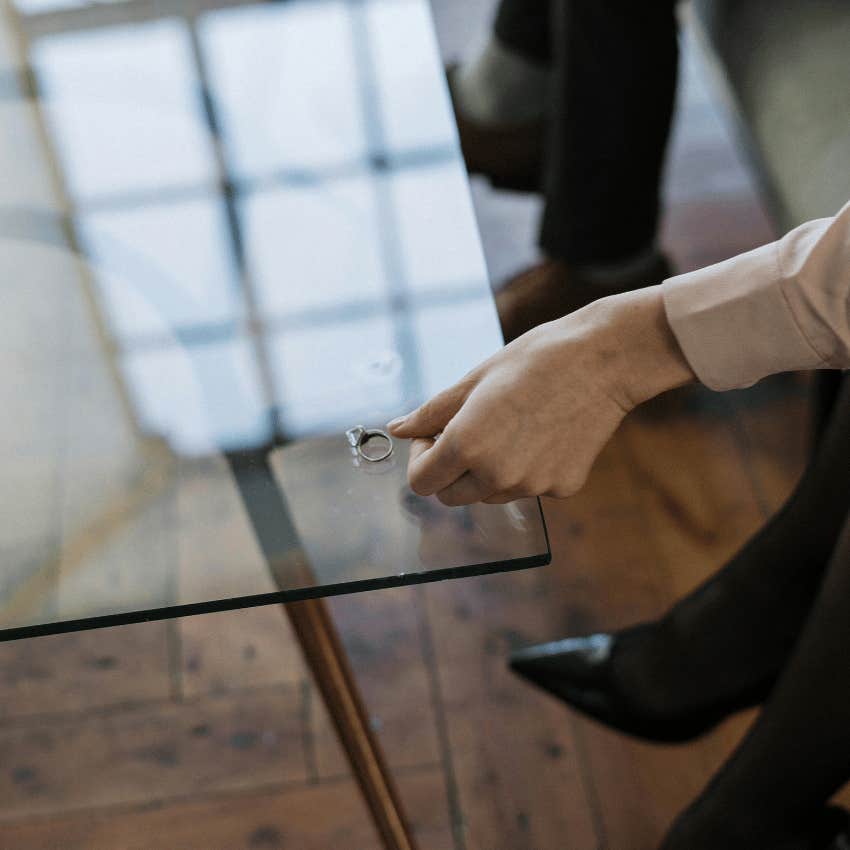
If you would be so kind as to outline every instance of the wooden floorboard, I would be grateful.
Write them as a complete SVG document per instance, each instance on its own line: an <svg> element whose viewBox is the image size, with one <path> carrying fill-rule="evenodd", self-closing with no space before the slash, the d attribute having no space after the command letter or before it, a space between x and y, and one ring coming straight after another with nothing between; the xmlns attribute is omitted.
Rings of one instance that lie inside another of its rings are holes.
<svg viewBox="0 0 850 850"><path fill-rule="evenodd" d="M395 768L420 767L440 763L440 753L434 705L431 696L428 671L420 640L424 614L417 602L418 588L399 588L333 600L330 608L343 637L345 646L357 674L359 685L370 711L370 719L389 763ZM320 777L336 776L349 771L324 707L317 694L311 703L318 773Z"/></svg>
<svg viewBox="0 0 850 850"><path fill-rule="evenodd" d="M0 726L16 719L45 714L73 713L116 705L131 705L170 698L170 686L168 658L167 623L128 626L105 630L43 637L0 644Z"/></svg>
<svg viewBox="0 0 850 850"><path fill-rule="evenodd" d="M209 795L204 799L167 805L151 804L134 808L114 808L0 824L0 847L25 848L29 850L149 850L155 848L174 850L326 850L330 848L350 848L358 850L380 850L379 841L352 779L347 778L332 782L265 790L248 795ZM411 808L414 833L428 850L451 850L451 839L441 787L441 776L438 769L399 775L399 784Z"/></svg>
<svg viewBox="0 0 850 850"><path fill-rule="evenodd" d="M572 729L558 706L520 683L505 667L507 651L534 638L537 628L551 613L542 602L544 587L536 574L517 574L460 582L458 587L441 586L427 589L427 606L434 633L434 644L453 773L457 784L458 828L463 848L555 847L593 848L597 844L592 810Z"/></svg>
<svg viewBox="0 0 850 850"><path fill-rule="evenodd" d="M301 722L301 692L291 688L272 689L178 704L170 702L100 713L42 718L0 728L0 819L119 804L164 801L205 792L250 788L285 781L308 781Z"/></svg>
<svg viewBox="0 0 850 850"><path fill-rule="evenodd" d="M277 605L234 612L222 612L178 620L182 690L186 697L225 693L274 684L300 686L307 674L290 626Z"/></svg>
<svg viewBox="0 0 850 850"><path fill-rule="evenodd" d="M585 491L570 502L547 505L554 550L560 552L550 591L563 607L565 624L560 634L578 634L627 625L657 616L675 599L677 583L654 529L652 514L643 509L644 491L626 440L628 425L599 460ZM674 812L699 790L706 778L705 766L690 748L664 748L635 743L584 720L577 722L587 756L587 769L600 806L601 834L605 847L639 849L652 848Z"/></svg>

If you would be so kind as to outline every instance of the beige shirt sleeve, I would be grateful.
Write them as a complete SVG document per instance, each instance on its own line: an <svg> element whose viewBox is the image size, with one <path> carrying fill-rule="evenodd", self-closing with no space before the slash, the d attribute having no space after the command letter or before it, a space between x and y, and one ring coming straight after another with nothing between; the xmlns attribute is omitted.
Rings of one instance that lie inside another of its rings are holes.
<svg viewBox="0 0 850 850"><path fill-rule="evenodd" d="M779 372L812 369L850 369L850 201L833 217L805 223L777 241L721 263L667 280L663 285L666 315L686 357L700 381L716 391L750 386L765 376Z"/></svg>

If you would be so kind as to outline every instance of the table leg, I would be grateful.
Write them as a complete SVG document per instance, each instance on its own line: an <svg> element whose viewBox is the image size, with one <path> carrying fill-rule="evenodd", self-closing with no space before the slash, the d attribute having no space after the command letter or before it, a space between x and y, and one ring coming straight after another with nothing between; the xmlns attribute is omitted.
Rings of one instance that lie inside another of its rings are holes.
<svg viewBox="0 0 850 850"><path fill-rule="evenodd" d="M385 850L416 850L416 846L402 812L400 801L372 730L344 650L324 600L316 599L285 604L283 608L291 623L335 727L380 836ZM268 565L271 577L279 589L312 586L315 581L282 492L277 485L269 464L268 449L262 448L243 452L229 452L225 454L250 521Z"/></svg>
<svg viewBox="0 0 850 850"><path fill-rule="evenodd" d="M379 833L385 850L416 850L416 845L402 810L401 803L377 741L370 727L369 720L346 655L324 600L316 599L283 605L318 686Z"/></svg>

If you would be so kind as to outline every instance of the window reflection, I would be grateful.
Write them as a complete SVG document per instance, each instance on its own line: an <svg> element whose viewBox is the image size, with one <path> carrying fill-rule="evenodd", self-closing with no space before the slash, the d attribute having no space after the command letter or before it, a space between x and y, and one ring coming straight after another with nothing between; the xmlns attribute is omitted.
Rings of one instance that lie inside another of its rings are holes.
<svg viewBox="0 0 850 850"><path fill-rule="evenodd" d="M56 35L36 41L30 55L55 149L63 167L64 179L73 200L81 201L110 196L119 198L138 192L155 193L174 188L209 183L216 176L209 138L204 129L187 28L183 21L169 19L130 26L113 27Z"/></svg>
<svg viewBox="0 0 850 850"><path fill-rule="evenodd" d="M11 413L15 457L1 495L16 505L1 543L15 555L0 576L0 627L251 593L270 584L240 503L226 453L246 464L275 445L329 462L319 443L332 442L351 466L342 431L355 424L381 424L454 381L501 343L426 0L302 0L220 9L228 0L197 0L191 8L136 0L78 5L74 0L16 0L36 94L12 73L0 112L0 212L0 280L12 282L0 315L0 355L12 380L0 385L0 399ZM177 542L205 566L194 586L175 581ZM206 570L215 558L234 571L215 587ZM284 516L273 514L274 542L280 543ZM302 499L328 483L311 477ZM399 514L405 536L418 535L417 527ZM395 561L375 566L389 575L401 568ZM204 509L186 512L187 493ZM389 493L395 506L401 482Z"/></svg>
<svg viewBox="0 0 850 850"><path fill-rule="evenodd" d="M495 309L491 298L479 296L470 300L426 307L416 312L413 321L414 330L421 359L422 395L429 397L462 378L469 370L471 364L477 364L488 357L501 346L502 341L495 314ZM441 349L436 348L428 342L438 337L452 339L452 346Z"/></svg>
<svg viewBox="0 0 850 850"><path fill-rule="evenodd" d="M283 401L282 414L285 430L295 436L322 431L344 429L362 420L380 423L398 409L404 399L404 366L396 350L391 318L387 314L374 318L328 324L322 327L310 327L276 336L272 350L276 390Z"/></svg>
<svg viewBox="0 0 850 850"><path fill-rule="evenodd" d="M21 12L28 15L34 15L39 13L43 13L83 8L89 5L94 5L88 0L15 0L15 7ZM103 2L118 3L127 2L127 0L96 0L101 3Z"/></svg>
<svg viewBox="0 0 850 850"><path fill-rule="evenodd" d="M80 239L92 266L114 334L123 342L146 337L167 336L175 332L201 326L233 325L242 313L235 268L229 246L228 226L222 205L213 195L191 200L154 204L82 214L78 219Z"/></svg>
<svg viewBox="0 0 850 850"><path fill-rule="evenodd" d="M270 439L268 414L262 396L256 363L246 338L237 338L220 342L196 344L190 347L173 345L147 351L132 351L124 355L123 360L131 392L146 431L161 435L176 453L194 456L267 445Z"/></svg>
<svg viewBox="0 0 850 850"><path fill-rule="evenodd" d="M397 219L398 236L401 246L404 269L413 290L424 292L431 290L466 288L481 291L484 262L465 175L460 163L455 161L439 165L400 170L390 178Z"/></svg>
<svg viewBox="0 0 850 850"><path fill-rule="evenodd" d="M41 96L49 143L61 166L77 247L85 254L101 331L119 356L116 371L138 425L187 454L252 446L393 415L451 380L500 344L492 311L484 310L486 332L473 343L463 323L483 321L457 306L457 299L487 299L486 274L427 7L421 0L296 0L286 3L211 10L194 19L168 18L117 26L96 26L98 7L87 7L81 30L41 35L29 51ZM441 336L441 346L428 345L427 333Z"/></svg>
<svg viewBox="0 0 850 850"><path fill-rule="evenodd" d="M364 117L359 98L353 40L347 4L340 2L296 2L277 5L257 6L209 13L200 24L201 39L210 76L212 94L220 114L227 156L234 173L242 177L264 175L283 169L307 170L359 161L368 154Z"/></svg>
<svg viewBox="0 0 850 850"><path fill-rule="evenodd" d="M380 249L380 225L372 180L366 175L305 185L289 185L248 195L241 204L247 260L263 313L270 317L283 316L318 308L336 308L342 310L353 304L378 301L386 297L387 287Z"/></svg>
<svg viewBox="0 0 850 850"><path fill-rule="evenodd" d="M375 0L367 5L368 30L376 76L380 114L388 150L396 153L418 151L430 147L437 148L454 145L456 133L447 91L441 67L432 60L438 52L432 21L426 5L416 0Z"/></svg>

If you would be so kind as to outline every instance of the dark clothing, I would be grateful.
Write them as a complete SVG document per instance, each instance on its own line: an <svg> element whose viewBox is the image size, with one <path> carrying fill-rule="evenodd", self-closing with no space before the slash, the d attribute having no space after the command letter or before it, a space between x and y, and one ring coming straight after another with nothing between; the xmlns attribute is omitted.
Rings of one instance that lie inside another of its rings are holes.
<svg viewBox="0 0 850 850"><path fill-rule="evenodd" d="M641 3L625 0L502 0L494 29L499 40L532 61L550 64L554 73L550 130L544 176L545 209L539 243L547 255L578 264L614 262L627 259L649 248L655 240L659 219L661 174L672 117L677 77L678 47L674 0Z"/></svg>
<svg viewBox="0 0 850 850"><path fill-rule="evenodd" d="M552 59L552 30L550 22L553 0L503 0L498 8L494 24L494 31L499 41L532 62L548 65Z"/></svg>

